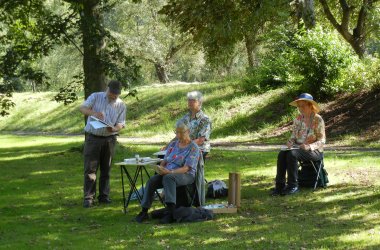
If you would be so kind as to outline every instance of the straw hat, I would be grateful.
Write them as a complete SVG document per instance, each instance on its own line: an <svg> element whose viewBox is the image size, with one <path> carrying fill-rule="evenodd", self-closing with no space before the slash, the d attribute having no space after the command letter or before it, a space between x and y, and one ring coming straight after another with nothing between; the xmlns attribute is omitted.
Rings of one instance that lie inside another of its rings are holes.
<svg viewBox="0 0 380 250"><path fill-rule="evenodd" d="M313 107L315 108L316 112L319 112L320 110L320 108L318 104L313 100L313 96L307 93L303 93L298 96L297 99L289 103L289 105L293 106L298 107L297 102L300 101L306 101L312 103Z"/></svg>

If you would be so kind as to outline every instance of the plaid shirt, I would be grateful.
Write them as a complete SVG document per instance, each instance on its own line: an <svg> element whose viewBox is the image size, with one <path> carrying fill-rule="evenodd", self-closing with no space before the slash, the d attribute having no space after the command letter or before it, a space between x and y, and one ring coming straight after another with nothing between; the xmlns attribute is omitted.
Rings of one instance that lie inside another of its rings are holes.
<svg viewBox="0 0 380 250"><path fill-rule="evenodd" d="M323 151L323 147L326 141L325 128L324 120L322 118L319 114L312 115L310 121L304 121L302 113L293 121L293 128L290 140L289 141L296 144L309 144L311 150L317 150L317 149L321 152Z"/></svg>
<svg viewBox="0 0 380 250"><path fill-rule="evenodd" d="M191 112L187 113L183 118L180 119L185 120L190 124L190 137L193 141L194 140L198 138L203 137L206 139L202 145L198 145L201 151L204 152L209 152L211 148L210 142L210 138L212 126L212 123L208 116L204 114L202 110L201 110L196 113L195 118L191 118Z"/></svg>

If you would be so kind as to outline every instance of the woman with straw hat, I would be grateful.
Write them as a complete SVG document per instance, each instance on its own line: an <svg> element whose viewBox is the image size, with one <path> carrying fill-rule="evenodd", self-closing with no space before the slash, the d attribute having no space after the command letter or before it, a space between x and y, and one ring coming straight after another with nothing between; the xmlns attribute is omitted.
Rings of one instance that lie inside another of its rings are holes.
<svg viewBox="0 0 380 250"><path fill-rule="evenodd" d="M289 104L298 108L300 113L293 122L293 128L291 136L287 143L287 147L283 148L278 155L277 165L276 184L271 194L274 196L295 194L299 191L298 184L298 160L307 161L317 161L322 159L323 155L323 147L326 141L324 120L322 118L318 113L320 110L319 106L313 99L312 95L307 93L303 93L295 100ZM286 172L287 174L287 185L285 185L286 181Z"/></svg>

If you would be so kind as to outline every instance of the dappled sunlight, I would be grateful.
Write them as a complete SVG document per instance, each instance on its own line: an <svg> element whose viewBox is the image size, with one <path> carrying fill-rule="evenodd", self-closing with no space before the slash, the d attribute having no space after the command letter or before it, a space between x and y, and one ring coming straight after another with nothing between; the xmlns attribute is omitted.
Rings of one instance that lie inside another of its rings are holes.
<svg viewBox="0 0 380 250"><path fill-rule="evenodd" d="M0 154L6 157L0 169L0 181L7 184L0 187L0 213L3 219L1 237L6 246L20 247L12 238L15 234L22 242L31 242L32 246L42 248L65 248L78 245L88 238L88 230L100 240L102 248L119 249L129 248L134 249L189 248L212 249L234 248L283 249L355 249L376 247L380 245L378 234L380 222L380 190L375 181L379 158L374 153L365 153L349 152L350 156L343 154L326 153L325 161L331 185L324 189L320 188L314 191L310 188L302 188L298 195L272 198L269 193L274 184L277 152L261 152L213 150L206 162L205 174L207 180L221 179L228 183L228 172L237 172L241 174L241 208L237 214L216 214L214 221L160 225L157 220L150 220L146 223L139 224L132 221L141 209L137 201L131 201L127 214L123 214L120 168L113 166L111 177L111 198L113 202L109 206L96 204L94 208L86 209L82 208L83 196L83 164L80 150L72 150L82 143L76 139L66 141L58 139L47 140L41 136L42 143L37 137L24 137L30 143L35 140L36 145L20 146L24 144L23 137L15 136L13 142L9 136L9 148L2 148ZM127 143L118 145L115 157L116 161L132 156L137 152L141 155L150 155L157 150L157 145L130 145ZM227 202L227 198L205 200L208 204ZM159 202L155 201L152 210L164 207ZM364 166L361 159L367 159L371 164ZM375 175L365 175L370 170ZM66 239L70 239L71 245L66 244Z"/></svg>
<svg viewBox="0 0 380 250"><path fill-rule="evenodd" d="M65 171L61 170L50 170L46 171L41 171L31 172L30 175L38 175L51 174L58 173L62 173Z"/></svg>

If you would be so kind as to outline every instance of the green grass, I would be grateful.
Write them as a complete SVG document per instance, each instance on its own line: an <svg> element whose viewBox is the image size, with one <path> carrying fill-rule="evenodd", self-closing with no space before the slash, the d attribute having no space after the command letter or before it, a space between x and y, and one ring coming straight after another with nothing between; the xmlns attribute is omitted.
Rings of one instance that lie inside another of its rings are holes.
<svg viewBox="0 0 380 250"><path fill-rule="evenodd" d="M215 220L206 222L160 225L155 221L144 224L138 224L130 220L140 211L136 201L131 203L127 214L123 214L120 169L114 165L112 172L111 191L113 202L110 206L98 206L88 209L82 208L83 159L80 150L83 138L59 136L55 137L0 135L0 224L0 249L197 249L374 249L380 249L380 158L378 152L367 152L351 151L347 152L331 151L325 153L325 165L329 174L330 184L328 188L315 191L303 188L299 194L293 196L273 198L267 195L273 184L277 152L253 152L213 150L206 164L206 176L207 180L220 179L227 181L229 171L241 172L242 177L242 207L238 214L226 215L218 215ZM158 150L159 146L119 145L116 152L115 160L119 161L138 153L142 156L148 156ZM208 203L221 202L226 200L207 200ZM161 207L159 203L154 202L155 209Z"/></svg>
<svg viewBox="0 0 380 250"><path fill-rule="evenodd" d="M246 94L238 82L230 82L199 84L186 84L151 86L142 87L138 88L138 98L121 96L127 104L127 127L122 131L123 135L135 137L156 137L164 141L172 137L169 131L172 131L176 120L183 116L187 111L186 93L193 90L200 90L205 94L204 112L209 115L213 122L213 138L232 138L239 141L246 140L258 140L280 125L291 121L294 110L288 104L291 95L286 88L269 91L263 95L251 94ZM4 132L13 132L17 131L67 134L74 133L81 133L83 129L83 117L77 109L83 100L82 94L75 103L65 106L52 100L55 93L46 92L44 93L15 93L14 98L16 105L11 111L11 115L0 119L0 130Z"/></svg>

